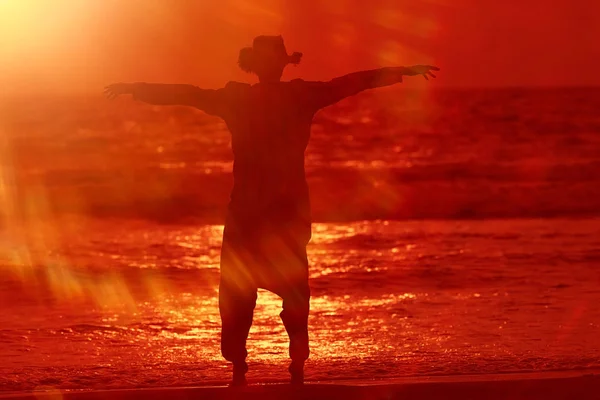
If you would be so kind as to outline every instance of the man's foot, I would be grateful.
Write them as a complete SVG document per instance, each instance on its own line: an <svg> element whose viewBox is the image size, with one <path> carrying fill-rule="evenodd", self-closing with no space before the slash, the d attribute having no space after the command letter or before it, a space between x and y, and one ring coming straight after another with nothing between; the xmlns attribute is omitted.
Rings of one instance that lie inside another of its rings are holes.
<svg viewBox="0 0 600 400"><path fill-rule="evenodd" d="M288 369L290 373L291 377L291 384L294 385L300 385L304 384L304 361L292 361Z"/></svg>
<svg viewBox="0 0 600 400"><path fill-rule="evenodd" d="M233 378L230 384L231 387L235 387L246 386L247 382L245 376L245 375L248 370L248 365L244 362L240 363L234 363L233 368Z"/></svg>

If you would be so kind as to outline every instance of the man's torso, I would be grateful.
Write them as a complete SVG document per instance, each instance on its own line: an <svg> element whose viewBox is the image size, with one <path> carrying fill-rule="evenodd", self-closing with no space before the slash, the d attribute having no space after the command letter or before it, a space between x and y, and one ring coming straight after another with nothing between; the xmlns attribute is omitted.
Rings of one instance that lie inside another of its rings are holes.
<svg viewBox="0 0 600 400"><path fill-rule="evenodd" d="M230 83L227 87L231 92L228 111L223 117L232 135L232 148L234 156L234 186L231 197L230 210L235 213L254 214L260 218L284 205L288 209L290 203L296 203L303 208L308 206L308 190L305 177L304 164L304 152L308 143L314 110L310 106L309 101L302 86L303 81L294 81L269 84L257 84L252 86L238 83Z"/></svg>

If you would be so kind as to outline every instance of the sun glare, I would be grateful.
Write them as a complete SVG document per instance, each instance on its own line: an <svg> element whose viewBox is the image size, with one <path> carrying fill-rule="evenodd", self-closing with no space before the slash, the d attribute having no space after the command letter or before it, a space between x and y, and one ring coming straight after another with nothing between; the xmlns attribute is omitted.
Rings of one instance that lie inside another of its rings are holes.
<svg viewBox="0 0 600 400"><path fill-rule="evenodd" d="M53 1L25 0L1 0L0 5L0 50L13 54L25 54L34 51L39 52L54 51L77 40L77 27L86 22L94 10L94 5L98 2L57 0Z"/></svg>

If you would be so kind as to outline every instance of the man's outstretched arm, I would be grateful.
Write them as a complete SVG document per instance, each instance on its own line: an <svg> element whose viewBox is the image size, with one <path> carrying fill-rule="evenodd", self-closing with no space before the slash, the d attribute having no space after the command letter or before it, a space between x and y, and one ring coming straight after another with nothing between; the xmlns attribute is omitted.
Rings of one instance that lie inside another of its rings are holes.
<svg viewBox="0 0 600 400"><path fill-rule="evenodd" d="M336 78L324 83L319 91L317 102L320 108L333 104L345 98L356 94L364 90L387 86L402 82L402 76L409 76L422 75L426 80L430 77L436 78L432 71L439 71L438 67L426 65L417 65L409 67L389 67L371 70L355 72Z"/></svg>
<svg viewBox="0 0 600 400"><path fill-rule="evenodd" d="M111 99L123 94L132 94L134 99L151 104L160 105L182 105L195 107L204 111L210 114L218 114L219 109L222 104L222 95L219 90L206 89L202 89L192 85L182 84L164 84L142 83L116 83L107 86L104 91L106 96Z"/></svg>

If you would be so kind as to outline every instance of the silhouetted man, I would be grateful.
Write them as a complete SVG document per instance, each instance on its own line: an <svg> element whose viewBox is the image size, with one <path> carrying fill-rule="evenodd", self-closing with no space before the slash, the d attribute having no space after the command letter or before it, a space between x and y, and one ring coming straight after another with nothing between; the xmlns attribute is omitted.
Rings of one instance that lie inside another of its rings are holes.
<svg viewBox="0 0 600 400"><path fill-rule="evenodd" d="M289 353L292 360L289 368L292 383L304 383L304 362L309 356L308 322L310 293L306 247L311 237L311 220L308 189L304 169L304 153L309 139L312 120L317 111L364 90L399 83L404 75L419 75L435 77L431 71L439 68L426 66L384 68L353 73L325 82L311 82L298 79L287 82L280 81L285 65L300 63L301 53L288 55L281 36L260 36L254 39L253 46L240 51L238 63L241 68L258 76L259 84L229 82L223 89L209 90L183 84L118 83L107 86L106 93L110 99L122 94L132 94L135 99L158 105L188 105L224 119L232 135L234 183L225 224L221 256L221 274L219 292L219 305L222 322L221 349L224 358L233 363L233 385L245 385L247 368L246 340L251 326L258 288L264 288L283 298L283 310L280 315L290 339Z"/></svg>

